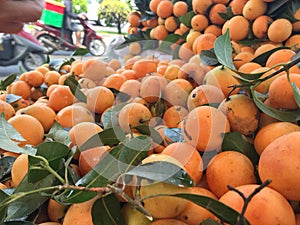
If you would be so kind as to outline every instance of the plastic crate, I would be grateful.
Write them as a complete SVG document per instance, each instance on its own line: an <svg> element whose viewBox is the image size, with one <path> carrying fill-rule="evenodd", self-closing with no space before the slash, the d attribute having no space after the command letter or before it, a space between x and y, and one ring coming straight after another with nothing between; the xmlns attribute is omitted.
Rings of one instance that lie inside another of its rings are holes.
<svg viewBox="0 0 300 225"><path fill-rule="evenodd" d="M60 28L62 27L63 20L64 14L64 6L63 4L51 1L45 1L45 6L41 16L41 19L45 24L53 26Z"/></svg>

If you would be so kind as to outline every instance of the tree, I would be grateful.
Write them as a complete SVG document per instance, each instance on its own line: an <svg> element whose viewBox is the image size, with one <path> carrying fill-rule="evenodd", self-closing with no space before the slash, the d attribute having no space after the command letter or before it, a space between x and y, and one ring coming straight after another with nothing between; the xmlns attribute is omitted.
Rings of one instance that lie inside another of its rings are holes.
<svg viewBox="0 0 300 225"><path fill-rule="evenodd" d="M125 2L117 0L103 0L100 5L99 10L99 19L104 20L107 26L117 26L118 33L121 34L121 27L127 23L127 15L129 14L130 10L130 6Z"/></svg>

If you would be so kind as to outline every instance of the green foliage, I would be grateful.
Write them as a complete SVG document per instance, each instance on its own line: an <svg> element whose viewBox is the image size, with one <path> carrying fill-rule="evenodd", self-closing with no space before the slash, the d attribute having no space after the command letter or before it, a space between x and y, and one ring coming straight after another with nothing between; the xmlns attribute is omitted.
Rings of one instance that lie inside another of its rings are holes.
<svg viewBox="0 0 300 225"><path fill-rule="evenodd" d="M119 33L121 33L121 27L127 23L127 15L128 15L130 11L130 7L129 6L126 2L115 0L103 0L100 5L99 8L99 19L104 20L106 25L109 26L116 26L118 30Z"/></svg>

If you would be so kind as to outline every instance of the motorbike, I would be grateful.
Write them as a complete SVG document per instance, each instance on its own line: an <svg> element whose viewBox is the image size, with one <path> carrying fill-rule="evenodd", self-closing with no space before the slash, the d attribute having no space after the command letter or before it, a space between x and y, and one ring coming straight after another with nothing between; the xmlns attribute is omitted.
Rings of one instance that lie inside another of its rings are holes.
<svg viewBox="0 0 300 225"><path fill-rule="evenodd" d="M0 34L0 66L4 66L17 65L20 61L23 68L27 71L33 70L37 67L41 65L46 62L45 48L28 32L22 29L19 33L15 34Z"/></svg>
<svg viewBox="0 0 300 225"><path fill-rule="evenodd" d="M64 29L48 25L39 20L35 22L35 24L38 30L35 35L36 39L47 49L47 53L50 54L56 51L60 50L73 51L79 48L73 43L72 36L67 34L67 32L64 32ZM98 35L88 22L88 19L79 19L80 23L83 27L83 34L84 32L82 44L86 46L89 53L95 56L100 56L104 54L106 50L106 45L104 41L102 36Z"/></svg>

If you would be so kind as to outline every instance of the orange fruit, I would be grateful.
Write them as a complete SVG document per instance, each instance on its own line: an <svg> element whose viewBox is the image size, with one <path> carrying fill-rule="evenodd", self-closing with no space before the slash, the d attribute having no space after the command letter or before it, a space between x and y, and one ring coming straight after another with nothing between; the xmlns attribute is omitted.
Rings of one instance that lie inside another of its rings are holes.
<svg viewBox="0 0 300 225"><path fill-rule="evenodd" d="M2 113L4 113L4 118L7 120L14 116L15 114L15 110L12 105L2 100L0 100L0 113L4 112Z"/></svg>
<svg viewBox="0 0 300 225"><path fill-rule="evenodd" d="M209 23L208 18L204 15L200 14L196 14L198 15L193 16L191 20L191 26L193 30L201 32L205 30L205 29L208 25Z"/></svg>
<svg viewBox="0 0 300 225"><path fill-rule="evenodd" d="M184 79L174 79L167 84L164 90L164 97L165 101L167 101L169 105L174 105L186 107L187 103L187 100L188 96L193 89L193 88L190 82Z"/></svg>
<svg viewBox="0 0 300 225"><path fill-rule="evenodd" d="M291 110L300 108L296 102L290 82L294 82L297 87L300 88L300 74L291 74L289 75L290 83L289 81L287 77L288 76L282 75L273 80L269 87L269 91L268 94L270 103L274 108L285 109L289 109Z"/></svg>
<svg viewBox="0 0 300 225"><path fill-rule="evenodd" d="M204 15L207 11L208 9L212 4L213 3L212 0L192 0L192 7L193 11L197 14L202 14Z"/></svg>
<svg viewBox="0 0 300 225"><path fill-rule="evenodd" d="M51 71L47 72L44 76L44 82L48 87L54 84L58 84L59 80L59 79L61 76L61 74L59 72L55 71Z"/></svg>
<svg viewBox="0 0 300 225"><path fill-rule="evenodd" d="M207 219L212 219L216 221L219 221L217 217L214 214L210 212L205 208L198 205L190 201L189 201L186 207L176 218L190 225L198 225L202 222ZM202 187L201 187L195 186L197 187L191 187L187 189L187 193L194 194L202 196L206 196L217 200L217 197L209 190Z"/></svg>
<svg viewBox="0 0 300 225"><path fill-rule="evenodd" d="M166 126L170 128L177 128L179 124L184 118L188 113L188 111L185 107L181 106L171 106L164 112L163 119Z"/></svg>
<svg viewBox="0 0 300 225"><path fill-rule="evenodd" d="M254 166L248 157L241 153L236 151L225 151L219 153L212 158L207 167L206 172L206 180L208 184L210 190L218 197L220 197L228 191L228 185L233 187L237 187L241 185L250 184L255 184L256 182L255 174L255 170Z"/></svg>
<svg viewBox="0 0 300 225"><path fill-rule="evenodd" d="M254 146L257 153L260 154L264 151L265 148L277 138L289 133L297 131L300 131L300 127L297 125L293 123L287 122L274 122L263 127L259 130L255 136L254 141Z"/></svg>
<svg viewBox="0 0 300 225"><path fill-rule="evenodd" d="M187 106L189 111L199 106L212 104L221 103L224 99L225 97L222 91L217 87L212 85L204 84L193 89L189 95L187 101Z"/></svg>
<svg viewBox="0 0 300 225"><path fill-rule="evenodd" d="M287 19L284 18L280 18L275 20L269 26L267 34L270 41L277 43L282 42L288 39L292 33L292 23Z"/></svg>
<svg viewBox="0 0 300 225"><path fill-rule="evenodd" d="M135 27L139 27L141 24L141 17L140 13L135 11L136 12L130 12L127 17L127 20L131 26Z"/></svg>
<svg viewBox="0 0 300 225"><path fill-rule="evenodd" d="M278 192L273 189L269 187L264 187L261 191L256 194L249 203L247 209L245 213L245 217L251 225L262 225L260 224L269 225L275 224L290 225L295 225L295 216L292 208L288 201ZM228 191L218 200L239 212L241 212L244 202L240 195L234 191ZM251 184L243 185L235 188L240 192L247 198L260 185Z"/></svg>
<svg viewBox="0 0 300 225"><path fill-rule="evenodd" d="M225 13L227 12L226 5L221 3L218 3L214 5L210 8L209 15L209 19L211 23L217 25L221 25L225 23L225 19L223 19L220 15L220 13Z"/></svg>
<svg viewBox="0 0 300 225"><path fill-rule="evenodd" d="M21 182L28 172L28 155L26 154L19 154L21 155L17 157L12 166L11 171L11 186L16 188Z"/></svg>
<svg viewBox="0 0 300 225"><path fill-rule="evenodd" d="M228 28L229 29L229 33L231 41L232 40L237 41L245 39L248 35L250 27L250 22L244 17L240 15L236 15L229 20L227 20L224 24L222 28L222 35L223 33L224 35Z"/></svg>
<svg viewBox="0 0 300 225"><path fill-rule="evenodd" d="M230 130L230 126L229 122L226 117L222 112L222 111L210 106L200 106L190 111L186 118L183 122L183 128L182 126L183 132L184 140L188 143L196 147L199 151L203 152L208 151L218 151L221 149L221 145L223 141L222 135Z"/></svg>
<svg viewBox="0 0 300 225"><path fill-rule="evenodd" d="M102 113L108 108L113 105L114 101L114 96L113 92L109 89L103 86L96 86L96 87L89 89L87 89L85 93L87 98L87 105L88 109L92 112L99 113L101 114Z"/></svg>
<svg viewBox="0 0 300 225"><path fill-rule="evenodd" d="M267 3L263 0L250 0L246 2L243 8L243 10L242 12L244 17L249 20L251 21L256 19L258 17L265 14L267 10Z"/></svg>
<svg viewBox="0 0 300 225"><path fill-rule="evenodd" d="M156 72L158 61L156 60L151 60L143 59L145 60L140 60L134 63L132 67L132 68L136 73L136 77L138 78L142 78L146 76L148 74L154 72ZM154 28L157 29L157 28L158 27Z"/></svg>
<svg viewBox="0 0 300 225"><path fill-rule="evenodd" d="M268 179L272 180L269 187L277 191L283 195L286 199L290 200L299 201L300 197L300 185L298 181L300 173L298 173L299 169L299 158L300 153L299 148L300 138L300 131L295 131L281 136L273 140L263 151L260 156L258 167L258 171L260 179L264 182Z"/></svg>
<svg viewBox="0 0 300 225"><path fill-rule="evenodd" d="M267 34L269 25L273 22L273 20L270 16L266 15L262 15L260 16L259 16L253 21L252 26L252 31L255 36L260 39L266 39L268 37Z"/></svg>
<svg viewBox="0 0 300 225"><path fill-rule="evenodd" d="M54 124L56 115L55 111L51 108L47 106L41 104L35 103L37 104L30 105L23 109L21 113L22 114L24 114L29 115L34 117L40 122L44 129L44 132L47 133L51 128Z"/></svg>
<svg viewBox="0 0 300 225"><path fill-rule="evenodd" d="M127 79L123 75L119 74L113 74L111 75L106 78L105 79L102 85L103 86L109 88L113 88L117 90L119 90L122 85Z"/></svg>
<svg viewBox="0 0 300 225"><path fill-rule="evenodd" d="M198 184L202 176L203 170L203 165L202 158L199 153L197 149L191 145L187 143L181 142L178 142L170 144L161 152L161 154L166 155L168 155L174 158L183 165L184 168L195 184Z"/></svg>
<svg viewBox="0 0 300 225"><path fill-rule="evenodd" d="M19 80L10 84L7 88L7 93L9 94L13 94L21 96L22 98L26 100L30 98L31 94L31 87L27 82L20 80Z"/></svg>
<svg viewBox="0 0 300 225"><path fill-rule="evenodd" d="M193 52L196 54L201 54L201 51L204 50L208 50L214 47L214 43L217 37L214 34L210 33L205 33L207 34L202 34L195 38L195 39L192 46Z"/></svg>
<svg viewBox="0 0 300 225"><path fill-rule="evenodd" d="M152 116L152 115L149 109L144 105L139 103L134 102L126 104L119 112L118 121L120 126L126 133L130 133L133 128L139 125L148 125Z"/></svg>
<svg viewBox="0 0 300 225"><path fill-rule="evenodd" d="M100 126L93 122L85 121L87 122L82 122L78 123L72 127L69 131L70 138L72 142L73 145L76 145L75 144L80 148L89 138L103 130ZM99 141L99 146L100 144L100 139Z"/></svg>
<svg viewBox="0 0 300 225"><path fill-rule="evenodd" d="M238 132L244 135L250 135L255 132L258 127L260 111L254 102L253 99L246 95L237 93L231 96L221 102L218 108L220 110L225 114L230 124L231 132Z"/></svg>
<svg viewBox="0 0 300 225"><path fill-rule="evenodd" d="M65 107L59 111L57 112L55 120L63 127L66 128L70 128L79 123L84 122L95 122L94 115L92 112L85 107L78 105L73 104L75 105L70 105Z"/></svg>
<svg viewBox="0 0 300 225"><path fill-rule="evenodd" d="M44 138L44 129L42 125L35 117L28 115L23 114L21 115L17 115L13 117L11 117L8 121L22 136L26 141L20 143L19 145L22 146L29 144L35 146L43 142Z"/></svg>
<svg viewBox="0 0 300 225"><path fill-rule="evenodd" d="M166 0L159 2L157 6L157 13L156 11L157 16L162 18L164 19L171 16L173 13L173 2L169 0Z"/></svg>
<svg viewBox="0 0 300 225"><path fill-rule="evenodd" d="M44 81L44 74L41 72L37 70L31 70L33 71L28 71L25 76L25 80L29 85L34 87L38 87L42 85Z"/></svg>
<svg viewBox="0 0 300 225"><path fill-rule="evenodd" d="M57 86L56 86L49 96L49 105L53 110L57 112L59 111L65 107L73 104L75 99L75 97L68 86L64 85L59 85Z"/></svg>
<svg viewBox="0 0 300 225"><path fill-rule="evenodd" d="M174 3L173 8L173 14L177 17L179 17L185 15L188 11L188 4L184 1L178 1Z"/></svg>
<svg viewBox="0 0 300 225"><path fill-rule="evenodd" d="M81 152L79 156L79 162L78 162L80 174L83 176L85 175L95 167L107 154L110 147L106 146L100 146L98 147L92 148Z"/></svg>

